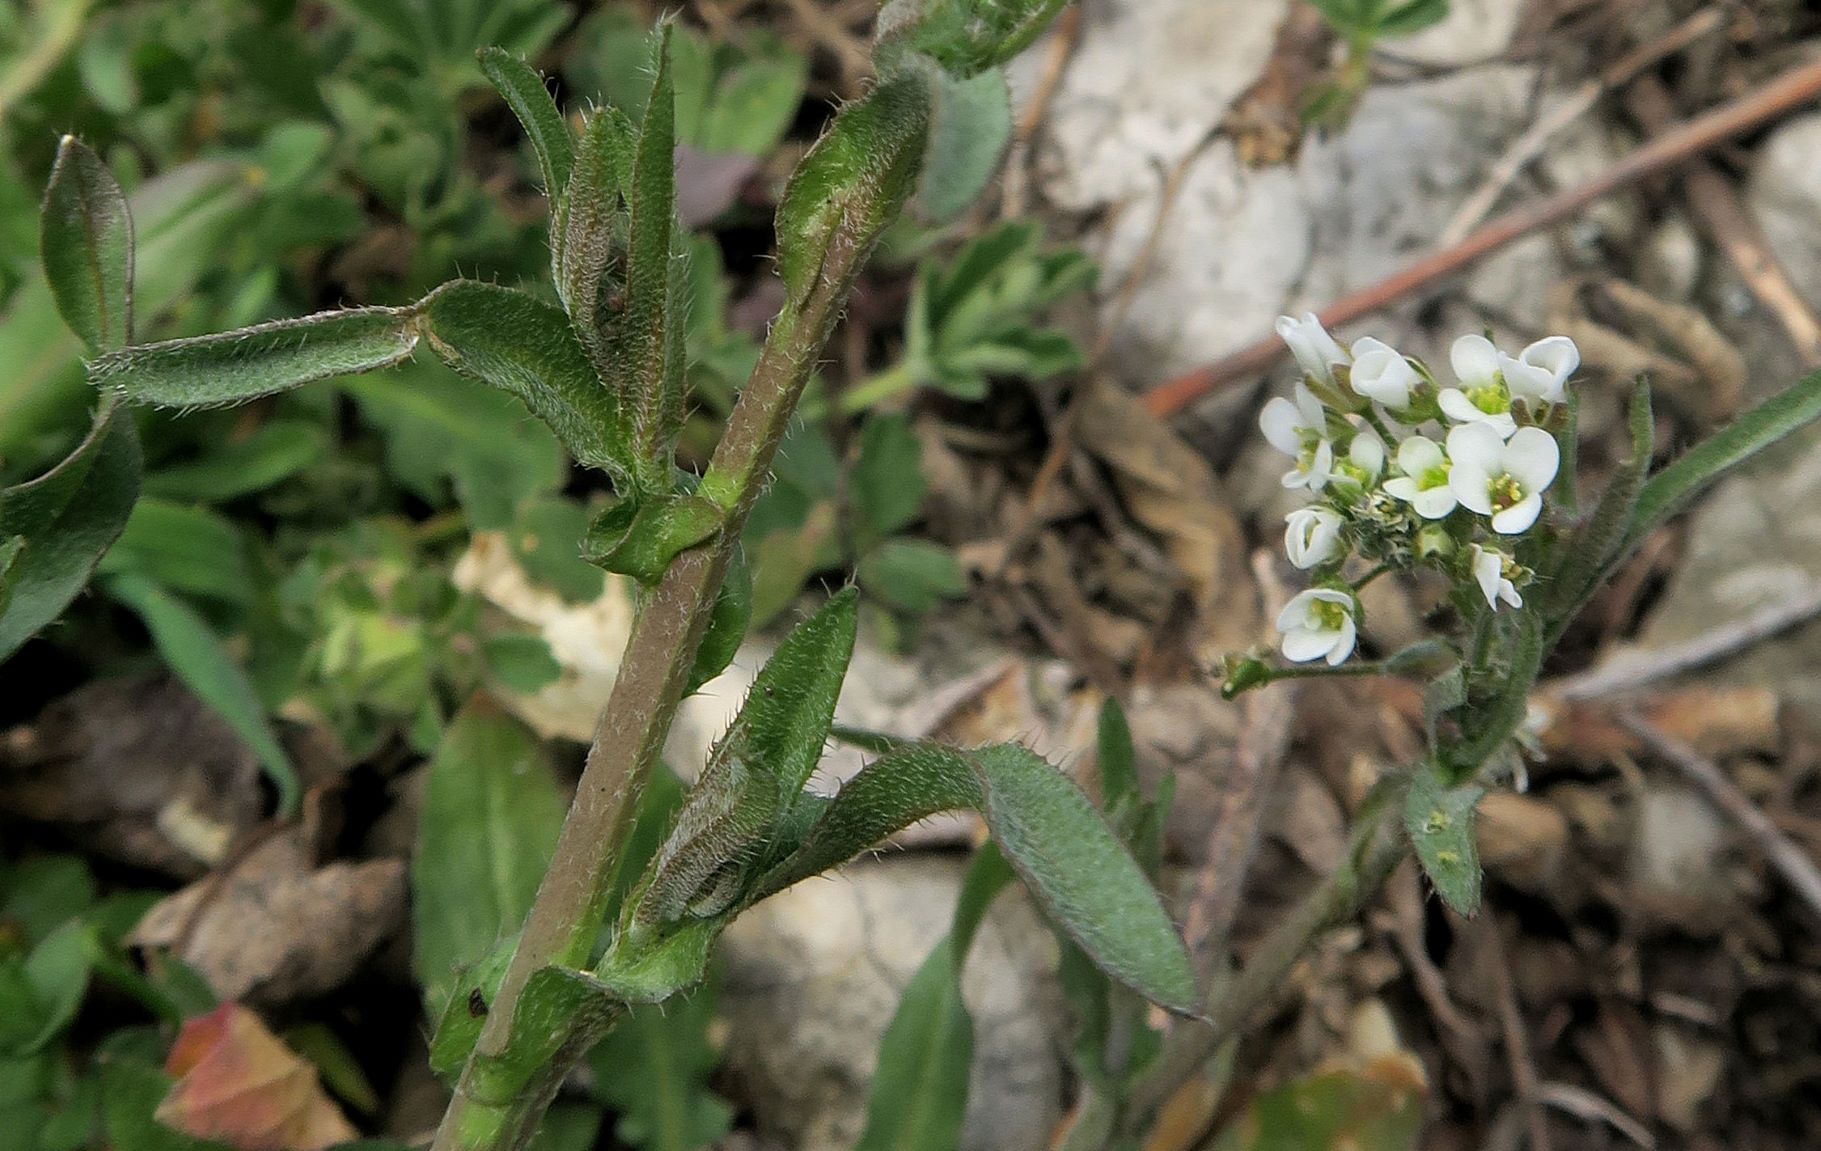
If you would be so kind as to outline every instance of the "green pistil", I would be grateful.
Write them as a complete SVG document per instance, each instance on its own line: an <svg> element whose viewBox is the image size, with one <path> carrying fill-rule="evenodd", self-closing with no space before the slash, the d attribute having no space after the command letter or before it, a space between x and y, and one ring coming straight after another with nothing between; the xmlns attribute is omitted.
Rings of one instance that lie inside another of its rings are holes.
<svg viewBox="0 0 1821 1151"><path fill-rule="evenodd" d="M1449 471L1446 465L1439 464L1425 470L1415 477L1418 489L1425 491L1445 487L1449 484Z"/></svg>
<svg viewBox="0 0 1821 1151"><path fill-rule="evenodd" d="M1525 494L1519 482L1509 474L1502 474L1491 481L1489 485L1489 498L1495 512L1501 512L1518 504L1525 498Z"/></svg>
<svg viewBox="0 0 1821 1151"><path fill-rule="evenodd" d="M1348 613L1344 604L1323 600L1315 603L1311 609L1311 614L1324 631L1335 631L1341 629L1348 617Z"/></svg>
<svg viewBox="0 0 1821 1151"><path fill-rule="evenodd" d="M1490 382L1467 389L1465 393L1472 404L1485 414L1494 415L1509 412L1511 405L1508 389L1501 375Z"/></svg>

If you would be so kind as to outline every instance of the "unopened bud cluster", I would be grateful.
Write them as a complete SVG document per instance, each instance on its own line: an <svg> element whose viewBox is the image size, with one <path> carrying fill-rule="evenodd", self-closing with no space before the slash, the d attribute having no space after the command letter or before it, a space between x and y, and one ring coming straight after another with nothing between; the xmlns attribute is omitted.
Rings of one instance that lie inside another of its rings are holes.
<svg viewBox="0 0 1821 1151"><path fill-rule="evenodd" d="M1566 383L1579 365L1579 349L1565 336L1548 336L1511 357L1482 335L1463 336L1451 346L1452 384L1442 385L1426 365L1369 336L1344 349L1312 315L1280 318L1276 327L1304 373L1292 396L1269 401L1259 419L1267 441L1294 460L1282 483L1311 493L1312 501L1287 515L1285 545L1291 563L1312 573L1313 586L1292 598L1277 620L1286 659L1341 664L1354 650L1360 610L1355 586L1342 573L1351 556L1392 571L1428 567L1483 596L1489 609L1524 606L1520 590L1532 576L1517 560L1518 548L1537 523L1561 460L1556 437L1567 424Z"/></svg>

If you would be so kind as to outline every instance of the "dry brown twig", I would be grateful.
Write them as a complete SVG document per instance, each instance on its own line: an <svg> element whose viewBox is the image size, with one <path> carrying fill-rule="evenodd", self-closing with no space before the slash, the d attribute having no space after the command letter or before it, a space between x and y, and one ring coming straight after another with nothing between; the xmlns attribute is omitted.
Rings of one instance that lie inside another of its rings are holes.
<svg viewBox="0 0 1821 1151"><path fill-rule="evenodd" d="M1547 1120L1539 1098L1539 1078L1513 983L1508 960L1496 916L1487 914L1481 922L1480 930L1488 936L1484 946L1487 962L1493 978L1493 991L1497 1000L1503 1042L1516 1096L1523 1111L1531 1151L1551 1151Z"/></svg>
<svg viewBox="0 0 1821 1151"><path fill-rule="evenodd" d="M1740 826L1772 865L1815 915L1821 918L1821 867L1789 838L1727 776L1718 765L1634 712L1619 717L1623 726L1644 741L1657 756L1674 767L1699 788L1721 812Z"/></svg>
<svg viewBox="0 0 1821 1151"><path fill-rule="evenodd" d="M1698 160L1690 163L1682 174L1683 185L1693 217L1728 258L1758 302L1778 320L1806 367L1821 365L1821 323L1777 259L1758 224L1725 177L1709 163ZM1677 108L1666 87L1652 76L1642 76L1632 84L1627 94L1627 106L1649 132L1660 133L1676 120Z"/></svg>
<svg viewBox="0 0 1821 1151"><path fill-rule="evenodd" d="M1821 95L1821 60L1812 60L1786 72L1752 92L1686 122L1637 149L1593 179L1514 210L1480 227L1458 245L1431 253L1380 282L1342 298L1318 314L1329 328L1345 325L1428 288L1492 252L1538 230L1569 218L1586 206L1654 174L1679 165L1729 139L1790 112ZM1172 380L1146 394L1146 407L1161 418L1173 415L1225 385L1266 372L1288 353L1274 334L1216 362Z"/></svg>

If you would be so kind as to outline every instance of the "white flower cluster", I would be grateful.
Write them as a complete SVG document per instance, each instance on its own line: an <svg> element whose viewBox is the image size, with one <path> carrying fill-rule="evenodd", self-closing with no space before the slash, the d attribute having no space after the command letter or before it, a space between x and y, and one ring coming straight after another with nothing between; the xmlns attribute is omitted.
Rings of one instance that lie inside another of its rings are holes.
<svg viewBox="0 0 1821 1151"><path fill-rule="evenodd" d="M1266 440L1295 461L1282 483L1309 492L1314 501L1287 516L1285 547L1294 566L1313 571L1316 585L1294 597L1277 619L1286 659L1340 664L1354 651L1359 611L1355 585L1342 578L1343 562L1356 554L1388 571L1430 566L1482 594L1490 610L1524 605L1519 589L1532 574L1517 562L1515 547L1536 523L1561 462L1556 436L1565 421L1566 386L1581 357L1572 339L1550 336L1510 357L1482 335L1463 336L1451 346L1454 385L1443 387L1425 365L1370 337L1343 348L1312 315L1279 318L1277 329L1304 372L1291 397L1269 401L1259 419Z"/></svg>

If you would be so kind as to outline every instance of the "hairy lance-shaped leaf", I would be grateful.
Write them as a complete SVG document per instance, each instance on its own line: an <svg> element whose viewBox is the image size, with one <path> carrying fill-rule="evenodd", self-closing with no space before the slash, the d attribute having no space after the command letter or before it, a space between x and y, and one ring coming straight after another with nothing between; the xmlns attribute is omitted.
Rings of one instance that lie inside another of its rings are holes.
<svg viewBox="0 0 1821 1151"><path fill-rule="evenodd" d="M903 50L929 56L949 71L965 78L1003 63L1022 51L1042 32L1069 0L891 0L880 13L876 35L879 53L887 65Z"/></svg>
<svg viewBox="0 0 1821 1151"><path fill-rule="evenodd" d="M744 705L712 753L702 777L690 794L656 859L638 910L639 920L660 926L688 915L701 918L722 914L747 892L751 870L772 829L803 788L819 759L832 725L834 708L852 651L857 619L857 594L849 587L790 633L756 678Z"/></svg>
<svg viewBox="0 0 1821 1151"><path fill-rule="evenodd" d="M589 527L582 542L582 558L608 571L629 575L647 585L655 585L677 555L714 537L724 523L725 511L717 504L692 494L674 493L626 496L608 507Z"/></svg>
<svg viewBox="0 0 1821 1151"><path fill-rule="evenodd" d="M1177 930L1140 867L1075 784L1033 752L1015 745L998 745L971 753L985 784L985 816L995 841L1053 920L1108 974L1153 1002L1179 1013L1193 1013L1200 1007L1188 955Z"/></svg>
<svg viewBox="0 0 1821 1151"><path fill-rule="evenodd" d="M1481 874L1473 825L1476 806L1485 789L1473 784L1450 786L1435 764L1427 760L1415 770L1405 804L1405 824L1422 867L1447 905L1462 915L1472 916L1478 909L1481 896Z"/></svg>
<svg viewBox="0 0 1821 1151"><path fill-rule="evenodd" d="M592 112L584 121L581 141L567 193L558 202L551 229L554 280L561 300L601 380L613 380L617 366L610 359L607 333L614 318L625 311L629 219L623 198L631 181L637 131L621 110L610 107Z"/></svg>
<svg viewBox="0 0 1821 1151"><path fill-rule="evenodd" d="M97 386L115 389L130 402L168 407L197 408L230 405L288 390L308 382L387 367L409 359L419 338L420 322L416 309L371 307L319 313L296 319L275 321L234 331L130 347L101 357L90 368Z"/></svg>
<svg viewBox="0 0 1821 1151"><path fill-rule="evenodd" d="M753 579L741 546L736 544L727 572L717 596L705 634L699 646L685 690L687 694L693 693L728 668L744 639L753 614Z"/></svg>
<svg viewBox="0 0 1821 1151"><path fill-rule="evenodd" d="M422 303L428 321L427 340L438 355L457 370L515 396L551 428L579 463L608 472L617 482L630 477L630 449L614 398L599 382L580 343L560 310L521 291L473 281L455 281L436 290Z"/></svg>
<svg viewBox="0 0 1821 1151"><path fill-rule="evenodd" d="M840 233L843 243L869 250L886 224L896 217L913 189L928 138L932 96L924 76L902 74L885 78L867 95L844 106L831 127L808 152L791 177L777 210L778 263L791 303L801 303L815 287L831 244Z"/></svg>
<svg viewBox="0 0 1821 1151"><path fill-rule="evenodd" d="M0 605L0 662L61 613L87 583L101 557L124 529L140 490L141 452L134 424L105 399L91 432L69 457L37 480L0 491L0 543L11 540L11 558L0 581L6 592Z"/></svg>
<svg viewBox="0 0 1821 1151"><path fill-rule="evenodd" d="M999 850L989 842L977 852L962 885L950 934L929 954L901 995L897 1009L883 1037L870 1090L867 1123L855 1151L953 1151L958 1146L965 1114L973 1050L973 1021L962 997L961 976L976 932L991 901L1016 877Z"/></svg>
<svg viewBox="0 0 1821 1151"><path fill-rule="evenodd" d="M1638 543L1729 470L1821 416L1821 372L1816 372L1739 416L1732 423L1651 477L1639 494L1626 550Z"/></svg>
<svg viewBox="0 0 1821 1151"><path fill-rule="evenodd" d="M477 53L480 68L519 120L533 146L538 158L546 195L553 205L565 191L574 162L574 146L570 130L546 87L542 76L526 62L499 47L487 47Z"/></svg>
<svg viewBox="0 0 1821 1151"><path fill-rule="evenodd" d="M1135 748L1131 731L1123 709L1116 700L1109 698L1103 705L1098 717L1097 734L1097 759L1104 807L1110 812L1140 799Z"/></svg>
<svg viewBox="0 0 1821 1151"><path fill-rule="evenodd" d="M264 709L242 667L230 655L207 621L186 603L140 573L127 573L109 578L106 585L111 595L132 608L142 618L161 657L174 673L252 749L278 791L280 810L287 815L295 814L302 795L297 773L267 720Z"/></svg>
<svg viewBox="0 0 1821 1151"><path fill-rule="evenodd" d="M117 350L131 342L131 304L133 257L132 225L125 197L108 168L92 150L72 136L65 136L60 144L44 198L40 234L41 257L47 281L63 319L93 353Z"/></svg>
<svg viewBox="0 0 1821 1151"><path fill-rule="evenodd" d="M434 1010L456 981L458 968L480 963L521 926L553 851L564 813L564 801L536 735L481 697L465 706L445 734L429 767L418 830L418 844L411 871L416 971Z"/></svg>

